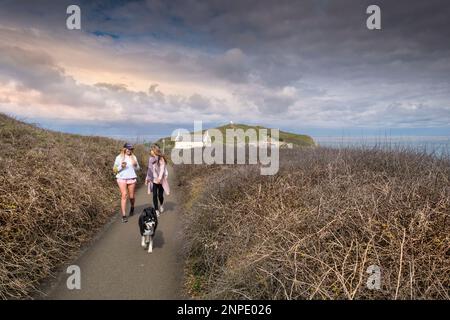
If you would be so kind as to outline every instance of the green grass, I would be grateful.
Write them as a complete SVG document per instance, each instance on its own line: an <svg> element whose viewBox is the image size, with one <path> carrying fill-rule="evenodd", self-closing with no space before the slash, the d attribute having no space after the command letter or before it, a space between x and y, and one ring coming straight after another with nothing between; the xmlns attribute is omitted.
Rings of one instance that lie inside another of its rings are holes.
<svg viewBox="0 0 450 320"><path fill-rule="evenodd" d="M279 141L287 143L292 143L293 147L308 147L315 146L315 142L310 136L283 131L279 130ZM261 126L254 126L242 124L225 124L227 125L220 126L214 129L218 129L222 134L225 138L226 130L229 129L241 129L245 131L251 129L259 130L262 129L268 129L268 133L270 136L270 132L269 128ZM170 149L174 147L175 143L174 141L171 141L171 137L165 137L158 140L157 143L162 147L164 144L166 149ZM204 133L207 129L201 131Z"/></svg>

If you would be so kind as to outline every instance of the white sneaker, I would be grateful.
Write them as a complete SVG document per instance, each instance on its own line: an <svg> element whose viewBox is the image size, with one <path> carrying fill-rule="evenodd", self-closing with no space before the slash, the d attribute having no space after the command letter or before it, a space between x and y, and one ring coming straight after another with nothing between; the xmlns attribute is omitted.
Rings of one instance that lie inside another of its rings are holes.
<svg viewBox="0 0 450 320"><path fill-rule="evenodd" d="M160 211L158 210L156 210L156 214L158 218L160 215Z"/></svg>
<svg viewBox="0 0 450 320"><path fill-rule="evenodd" d="M160 205L160 213L163 213L164 212L164 208L163 205Z"/></svg>
<svg viewBox="0 0 450 320"><path fill-rule="evenodd" d="M143 236L141 238L141 246L145 248L146 246L146 238L147 237Z"/></svg>

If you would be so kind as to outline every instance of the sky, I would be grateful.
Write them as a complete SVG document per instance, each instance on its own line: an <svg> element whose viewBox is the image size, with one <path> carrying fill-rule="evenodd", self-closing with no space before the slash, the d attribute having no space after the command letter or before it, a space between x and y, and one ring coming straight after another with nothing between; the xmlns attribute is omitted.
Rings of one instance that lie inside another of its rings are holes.
<svg viewBox="0 0 450 320"><path fill-rule="evenodd" d="M169 134L176 128L192 129L194 120L203 121L205 127L232 122L263 125L290 131L315 135L413 134L420 135L450 135L450 2L442 0L377 0L314 0L280 1L258 0L224 1L211 0L87 1L44 1L0 0L0 112L55 130L78 133L114 136L144 136L152 138ZM81 9L81 30L68 30L66 26L66 7L76 3ZM368 30L366 7L376 3L381 9L381 30Z"/></svg>

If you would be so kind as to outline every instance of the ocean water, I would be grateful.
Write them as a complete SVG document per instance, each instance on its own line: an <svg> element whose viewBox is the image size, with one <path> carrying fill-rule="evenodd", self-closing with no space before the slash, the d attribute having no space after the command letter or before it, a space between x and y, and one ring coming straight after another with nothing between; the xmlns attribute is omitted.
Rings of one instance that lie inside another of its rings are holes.
<svg viewBox="0 0 450 320"><path fill-rule="evenodd" d="M318 145L323 146L335 147L336 148L361 147L370 148L375 147L397 149L395 148L406 149L410 149L440 156L450 156L450 136L366 136L362 137L354 136L313 136L313 138Z"/></svg>

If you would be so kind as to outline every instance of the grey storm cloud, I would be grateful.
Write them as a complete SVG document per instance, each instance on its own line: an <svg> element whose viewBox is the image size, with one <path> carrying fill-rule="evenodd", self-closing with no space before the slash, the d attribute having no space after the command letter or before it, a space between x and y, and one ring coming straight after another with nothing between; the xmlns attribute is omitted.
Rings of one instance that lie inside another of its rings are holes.
<svg viewBox="0 0 450 320"><path fill-rule="evenodd" d="M2 42L0 62L2 77L16 77L26 87L34 88L66 102L76 96L81 98L80 104L116 105L117 111L132 102L135 116L148 113L149 105L179 115L189 111L222 117L240 114L237 109L241 108L242 120L249 120L251 116L266 116L283 124L298 119L314 125L387 126L450 126L450 4L444 0L376 0L382 11L382 31L369 31L366 27L366 8L374 2L367 0L284 0L210 1L192 0L149 0L145 1L81 1L83 20L83 33L100 35L120 44L132 41L154 43L155 52L146 59L145 52L128 53L129 60L139 59L143 69L155 75L166 69L176 70L176 78L207 82L222 87L233 95L239 106L228 106L218 98L200 92L183 96L166 94L155 84L150 83L148 92L132 92L125 84L100 82L93 86L77 83L48 56L38 53L34 55L24 49L9 47ZM36 1L32 3L20 0L0 2L0 22L21 25L62 34L61 13L71 1ZM158 44L171 45L174 49L158 52Z"/></svg>
<svg viewBox="0 0 450 320"><path fill-rule="evenodd" d="M199 61L199 64L205 65L212 73L218 77L237 83L243 82L247 82L249 76L250 70L248 58L247 58L240 48L234 48L229 50L228 50L223 54L213 58Z"/></svg>
<svg viewBox="0 0 450 320"><path fill-rule="evenodd" d="M21 79L23 85L31 88L42 89L50 86L53 84L60 83L63 79L63 70L57 66L49 55L42 52L36 52L16 47L0 46L0 69L1 73L0 76L8 76L12 78L17 78Z"/></svg>

